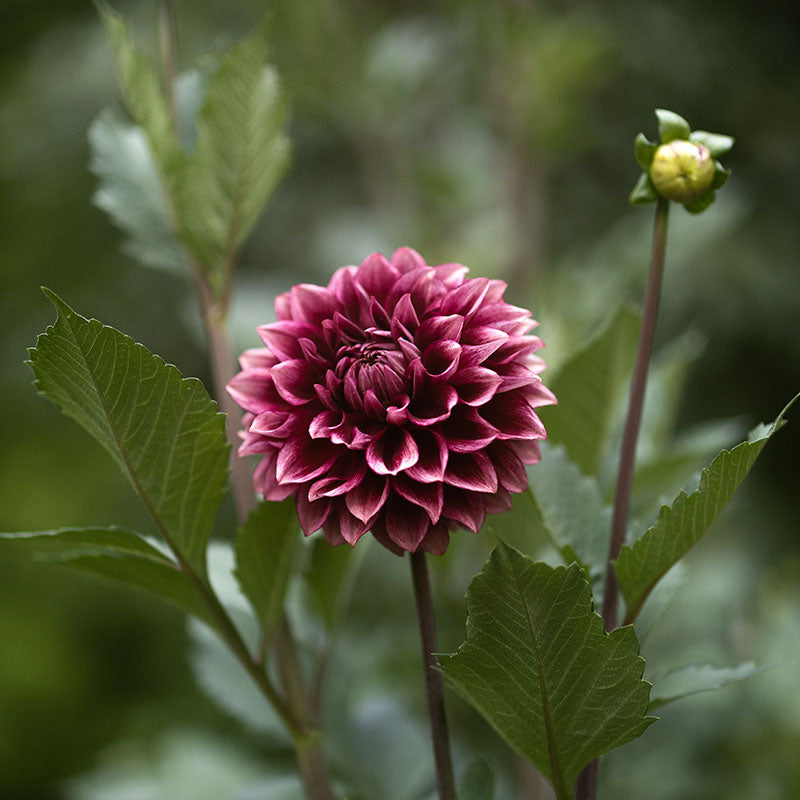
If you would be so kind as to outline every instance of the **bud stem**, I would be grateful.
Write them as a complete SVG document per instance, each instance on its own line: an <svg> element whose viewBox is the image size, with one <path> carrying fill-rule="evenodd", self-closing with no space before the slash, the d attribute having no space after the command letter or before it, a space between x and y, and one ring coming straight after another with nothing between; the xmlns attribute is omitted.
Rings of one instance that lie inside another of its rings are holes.
<svg viewBox="0 0 800 800"><path fill-rule="evenodd" d="M441 674L438 670L435 655L437 648L435 620L426 561L424 551L419 551L410 554L412 577L420 632L427 703L430 721L439 800L456 800L454 781L450 752Z"/></svg>
<svg viewBox="0 0 800 800"><path fill-rule="evenodd" d="M611 562L617 559L625 540L634 474L636 445L642 414L649 364L652 351L663 277L668 219L669 201L659 197L656 209L649 279L646 292L640 336L630 390L628 409L623 432L615 496L607 569L604 592L603 617L608 632L616 627L619 598L619 585ZM595 800L597 789L597 778L599 762L596 758L581 773L577 785L576 800Z"/></svg>

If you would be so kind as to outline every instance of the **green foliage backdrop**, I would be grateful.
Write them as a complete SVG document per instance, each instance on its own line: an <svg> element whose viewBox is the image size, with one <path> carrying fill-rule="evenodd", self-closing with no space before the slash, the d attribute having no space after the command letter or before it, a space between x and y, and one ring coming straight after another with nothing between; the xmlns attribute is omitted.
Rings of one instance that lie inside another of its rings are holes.
<svg viewBox="0 0 800 800"><path fill-rule="evenodd" d="M288 94L293 164L244 251L234 309L237 347L255 346L254 325L271 321L273 296L298 280L324 282L335 267L407 243L432 262L457 260L510 283L508 298L541 319L552 384L570 396L570 365L589 341L605 335L609 372L597 376L604 403L591 409L609 433L631 318L613 318L622 296L638 302L645 274L651 211L626 206L638 169L632 155L632 135L651 124L653 106L674 108L699 127L731 133L738 142L726 161L734 177L700 221L674 210L658 341L692 331L659 360L637 485L652 488L651 506L676 494L687 471L705 466L718 447L735 445L755 423L772 418L797 389L800 368L798 248L800 213L798 11L779 3L660 1L602 5L587 0L542 2L294 0L178 1L181 66L202 65L186 78L185 97L204 79L202 54L219 55L268 16L268 52ZM103 194L97 177L112 171L119 152L134 159L141 145L120 122L121 110L108 40L93 6L83 0L2 0L0 36L0 169L2 452L0 459L0 531L119 525L157 533L108 455L35 394L25 352L54 316L38 287L46 283L83 313L111 324L210 386L190 282L169 266L162 234L147 218L131 223L153 231L147 271L123 252L124 238L97 206L113 212L114 198ZM210 690L198 667L216 656L206 641L148 598L80 580L7 549L0 563L0 794L9 800L94 800L133 784L146 796L191 797L223 797L270 774L291 773L291 757L267 721L254 747L236 708L218 709L207 696L232 695L239 677L232 666ZM800 514L796 503L798 426L793 422L767 447L742 492L689 559L688 569L703 578L683 587L672 572L652 594L654 611L672 596L669 623L642 643L644 656L668 665L676 694L695 684L680 668L716 659L719 667L747 661L778 666L714 694L659 709L663 720L611 761L603 778L609 796L780 799L800 795L800 712L791 704L800 656ZM342 761L369 745L379 768L356 777L365 797L419 797L429 775L402 772L420 735L417 650L405 564L370 549L352 587L341 587L339 554L314 550L307 567L329 578L315 589L337 627L341 596L349 592L349 627L344 629L335 667L358 689L329 703L352 710L353 731L336 744ZM464 592L492 545L489 535L450 550L434 569L442 651L453 651L464 638ZM597 431L587 428L578 460L591 460L608 479L590 488L593 502L608 505L613 460ZM468 707L452 702L454 720L493 761L512 758ZM118 2L148 53L156 54L155 3ZM675 457L674 475L647 469L647 447L668 447ZM120 141L89 169L88 131ZM506 540L523 547L513 513L497 526ZM675 416L664 399L682 389L684 398ZM233 527L227 500L216 527ZM290 778L271 796L292 798ZM135 190L152 190L152 176L143 173ZM578 481L554 455L553 468ZM479 762L467 774L482 787ZM252 599L268 615L269 598Z"/></svg>

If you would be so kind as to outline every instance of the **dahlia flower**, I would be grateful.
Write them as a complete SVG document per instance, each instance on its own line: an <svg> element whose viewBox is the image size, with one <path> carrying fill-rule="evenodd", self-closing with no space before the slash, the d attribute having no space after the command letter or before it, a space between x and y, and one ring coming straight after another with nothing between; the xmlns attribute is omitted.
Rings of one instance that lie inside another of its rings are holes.
<svg viewBox="0 0 800 800"><path fill-rule="evenodd" d="M275 299L277 321L257 328L266 347L245 351L240 358L241 369L227 389L245 412L239 456L261 455L254 477L255 488L269 501L295 496L299 520L306 536L321 528L329 544L354 543L368 531L392 551L444 553L455 527L478 532L487 513L508 510L512 494L527 488L525 465L539 461L538 441L547 436L535 408L556 402L539 377L545 364L535 353L544 343L528 332L537 324L527 311L503 301L504 281L467 277L468 268L456 263L428 266L416 251L402 247L389 260L376 252L359 265L340 268L325 287L302 283Z"/></svg>

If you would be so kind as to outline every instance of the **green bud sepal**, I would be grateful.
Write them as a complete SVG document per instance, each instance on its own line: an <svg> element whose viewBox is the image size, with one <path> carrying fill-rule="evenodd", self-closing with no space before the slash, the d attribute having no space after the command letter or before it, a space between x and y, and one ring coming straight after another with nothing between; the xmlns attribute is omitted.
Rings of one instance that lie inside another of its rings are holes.
<svg viewBox="0 0 800 800"><path fill-rule="evenodd" d="M650 141L642 132L636 136L634 144L635 158L642 172L628 200L633 204L642 204L656 201L660 198L682 203L690 213L699 213L712 204L716 196L715 192L724 184L730 173L717 159L732 148L734 141L732 137L700 130L692 131L687 121L676 113L663 109L656 109L660 143Z"/></svg>

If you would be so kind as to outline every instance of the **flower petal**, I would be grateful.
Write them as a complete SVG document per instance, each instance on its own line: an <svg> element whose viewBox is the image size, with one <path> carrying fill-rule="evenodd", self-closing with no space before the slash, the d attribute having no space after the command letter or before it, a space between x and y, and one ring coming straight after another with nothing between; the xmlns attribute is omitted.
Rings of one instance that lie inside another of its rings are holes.
<svg viewBox="0 0 800 800"><path fill-rule="evenodd" d="M392 490L413 504L425 509L432 524L436 524L441 516L443 501L443 491L441 483L422 483L412 480L401 474L393 477L391 481Z"/></svg>
<svg viewBox="0 0 800 800"><path fill-rule="evenodd" d="M375 516L384 504L388 496L389 490L388 478L368 471L359 484L350 490L345 496L346 507L353 515L365 523Z"/></svg>
<svg viewBox="0 0 800 800"><path fill-rule="evenodd" d="M234 376L227 385L226 389L240 407L255 414L274 409L276 405L281 409L286 405L276 391L270 369L252 368L243 371Z"/></svg>
<svg viewBox="0 0 800 800"><path fill-rule="evenodd" d="M425 319L418 327L414 339L420 350L424 350L433 343L439 340L449 340L458 341L464 325L464 317L458 314L440 315Z"/></svg>
<svg viewBox="0 0 800 800"><path fill-rule="evenodd" d="M446 550L449 543L449 533L444 523L440 523L431 527L422 541L420 548L434 555L442 555Z"/></svg>
<svg viewBox="0 0 800 800"><path fill-rule="evenodd" d="M294 484L279 485L276 476L276 465L278 452L275 448L270 448L255 469L253 476L253 484L256 491L261 493L265 500L278 502L287 498L297 490L298 486Z"/></svg>
<svg viewBox="0 0 800 800"><path fill-rule="evenodd" d="M244 351L239 357L239 363L242 369L245 370L256 368L263 369L268 369L276 364L278 360L268 348L251 348Z"/></svg>
<svg viewBox="0 0 800 800"><path fill-rule="evenodd" d="M524 464L511 445L501 441L495 441L487 448L487 452L496 470L499 482L502 487L512 492L524 492L528 486L528 479Z"/></svg>
<svg viewBox="0 0 800 800"><path fill-rule="evenodd" d="M292 320L285 320L257 327L257 331L263 342L279 361L296 359L302 357L302 351L298 341L302 338L314 337L315 329L305 322Z"/></svg>
<svg viewBox="0 0 800 800"><path fill-rule="evenodd" d="M293 287L289 294L289 307L292 319L296 321L306 322L315 327L319 327L323 319L329 319L341 307L338 301L327 288L311 284L302 283Z"/></svg>
<svg viewBox="0 0 800 800"><path fill-rule="evenodd" d="M485 500L473 492L446 486L444 492L444 500L443 517L454 522L476 533L480 530L484 522L486 513Z"/></svg>
<svg viewBox="0 0 800 800"><path fill-rule="evenodd" d="M429 516L425 510L395 495L387 502L383 518L383 525L387 536L401 548L410 552L415 552L431 526Z"/></svg>
<svg viewBox="0 0 800 800"><path fill-rule="evenodd" d="M480 416L476 410L470 407L459 406L455 409L448 420L442 424L441 430L446 440L448 448L451 452L460 453L468 453L484 449L497 438L499 431Z"/></svg>
<svg viewBox="0 0 800 800"><path fill-rule="evenodd" d="M458 371L451 381L456 388L461 402L471 406L481 406L491 399L502 384L503 378L490 369L480 366L471 366Z"/></svg>
<svg viewBox="0 0 800 800"><path fill-rule="evenodd" d="M414 438L418 448L419 456L417 463L407 469L406 473L408 477L421 483L431 483L443 480L449 454L445 440L440 434L423 428L414 431Z"/></svg>
<svg viewBox="0 0 800 800"><path fill-rule="evenodd" d="M485 453L479 451L471 453L463 454L451 452L443 481L448 485L469 490L471 492L495 492L498 487L497 473L489 458Z"/></svg>
<svg viewBox="0 0 800 800"><path fill-rule="evenodd" d="M332 503L330 499L326 498L310 501L306 492L300 491L297 495L297 515L304 533L307 536L320 529L327 519L331 511Z"/></svg>
<svg viewBox="0 0 800 800"><path fill-rule="evenodd" d="M301 437L295 437L288 439L279 452L276 465L276 477L279 484L306 482L321 475L328 470L335 461L340 451L326 439L312 439L307 436Z"/></svg>
<svg viewBox="0 0 800 800"><path fill-rule="evenodd" d="M458 401L458 392L452 387L443 383L432 383L418 382L414 389L414 397L409 407L409 419L418 426L429 426L448 418L451 411Z"/></svg>
<svg viewBox="0 0 800 800"><path fill-rule="evenodd" d="M294 406L303 405L317 395L314 388L316 371L305 359L296 359L279 363L271 369L271 375L277 391L284 400Z"/></svg>
<svg viewBox="0 0 800 800"><path fill-rule="evenodd" d="M375 473L383 475L393 475L412 466L418 461L419 451L416 443L410 434L402 428L390 424L375 437L366 450L366 457L368 465Z"/></svg>
<svg viewBox="0 0 800 800"><path fill-rule="evenodd" d="M495 395L490 402L481 407L481 415L499 430L498 439L546 439L546 431L539 418L531 406L519 392L509 392Z"/></svg>
<svg viewBox="0 0 800 800"><path fill-rule="evenodd" d="M467 316L479 307L490 288L490 281L485 278L473 278L466 281L456 289L449 291L442 301L440 308L441 313L445 315L456 314Z"/></svg>

